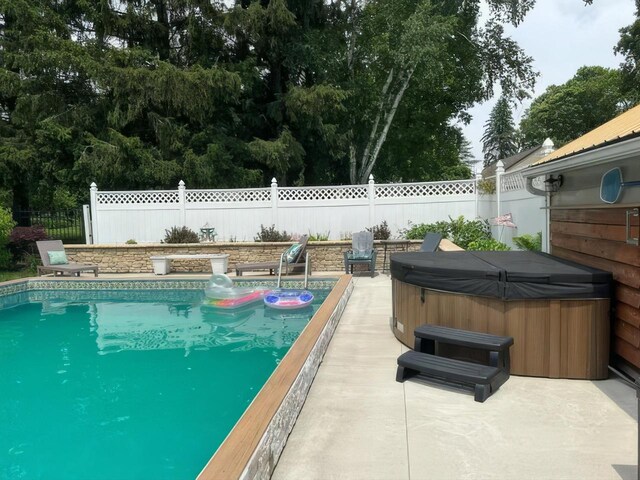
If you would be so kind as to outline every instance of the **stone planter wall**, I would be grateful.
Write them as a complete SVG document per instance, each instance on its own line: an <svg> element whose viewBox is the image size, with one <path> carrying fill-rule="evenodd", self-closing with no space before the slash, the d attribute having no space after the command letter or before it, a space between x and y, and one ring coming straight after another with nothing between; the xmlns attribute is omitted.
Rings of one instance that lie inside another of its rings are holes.
<svg viewBox="0 0 640 480"><path fill-rule="evenodd" d="M89 245L64 245L70 262L97 264L103 273L147 273L154 272L150 256L174 254L211 254L224 253L229 254L229 270L233 271L236 263L245 263L277 261L282 253L292 243L214 243L188 244L141 244L137 245L119 244ZM340 271L344 269L343 252L351 248L351 241L330 241L326 242L309 242L308 247L313 272L328 271ZM210 260L173 260L172 265L172 272L211 272ZM406 242L387 245L387 263L390 253L404 250ZM378 251L377 268L379 272L382 268L384 249L379 241L375 246ZM409 241L409 250L418 251L422 241Z"/></svg>

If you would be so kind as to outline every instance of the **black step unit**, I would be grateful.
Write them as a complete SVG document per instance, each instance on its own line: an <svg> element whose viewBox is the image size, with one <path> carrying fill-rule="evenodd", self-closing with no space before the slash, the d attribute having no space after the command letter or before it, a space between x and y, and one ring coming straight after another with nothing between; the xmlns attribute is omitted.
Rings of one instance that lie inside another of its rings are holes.
<svg viewBox="0 0 640 480"><path fill-rule="evenodd" d="M514 341L512 337L506 337L434 325L423 325L416 328L414 332L415 338L414 350L420 352L438 355L438 343L447 344L489 351L489 361L491 366L500 368L505 371L508 375L510 371L510 361L509 348L513 345Z"/></svg>
<svg viewBox="0 0 640 480"><path fill-rule="evenodd" d="M508 374L499 368L456 360L413 351L408 351L401 355L397 360L398 365L396 381L402 382L406 379L419 374L448 382L474 386L474 401L483 402L501 386L508 379Z"/></svg>

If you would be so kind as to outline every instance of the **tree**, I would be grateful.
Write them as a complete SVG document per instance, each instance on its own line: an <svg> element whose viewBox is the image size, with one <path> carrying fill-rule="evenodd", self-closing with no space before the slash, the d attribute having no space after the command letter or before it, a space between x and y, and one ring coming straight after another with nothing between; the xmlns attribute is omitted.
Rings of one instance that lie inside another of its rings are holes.
<svg viewBox="0 0 640 480"><path fill-rule="evenodd" d="M525 146L530 147L541 144L546 138L551 138L556 146L561 146L610 120L630 105L628 97L623 94L621 76L618 70L595 66L580 68L572 78L564 84L550 86L544 93L534 100L522 119L520 126Z"/></svg>
<svg viewBox="0 0 640 480"><path fill-rule="evenodd" d="M71 0L0 0L0 200L6 202L4 191L11 191L14 207L40 207L86 200L91 181L106 189L174 188L181 178L191 187L210 188L262 186L276 175L280 184L365 182L372 171L379 180L434 180L468 175L469 169L461 159L462 135L455 122L468 120L464 110L475 102L490 97L494 83L500 83L504 91L518 98L534 82L529 59L503 32L502 22L518 23L534 2L530 0L490 0L491 14L487 25L478 26L480 0L338 0L238 0L234 3L203 0L135 0L82 2Z"/></svg>
<svg viewBox="0 0 640 480"><path fill-rule="evenodd" d="M627 97L630 103L637 104L640 100L640 0L636 0L636 19L632 24L620 30L621 37L614 51L624 56L624 61L621 65L621 86L622 90Z"/></svg>
<svg viewBox="0 0 640 480"><path fill-rule="evenodd" d="M491 14L485 26L479 27L479 1L442 1L376 0L367 3L354 14L346 34L348 48L347 61L349 90L354 92L349 110L358 114L351 128L349 168L351 183L365 182L375 166L390 136L397 135L406 138L418 133L422 124L427 126L427 132L442 138L451 120L458 118L466 119L465 110L476 102L492 97L494 84L500 84L505 95L520 99L532 88L535 77L530 65L530 58L510 39L505 37L502 22L518 24L533 5L534 1L488 1ZM401 130L408 123L399 117L423 109L412 133ZM424 162L417 151L408 161L423 166ZM403 99L410 96L414 99L403 109ZM402 127L390 128L399 123Z"/></svg>
<svg viewBox="0 0 640 480"><path fill-rule="evenodd" d="M485 128L484 133L481 139L483 144L484 162L485 167L490 164L497 161L511 156L518 152L518 133L515 127L510 102L505 96L501 96L492 110L489 118L485 124Z"/></svg>
<svg viewBox="0 0 640 480"><path fill-rule="evenodd" d="M7 171L0 186L13 190L14 205L41 207L51 205L55 192L65 190L86 200L89 183L95 180L104 188L166 188L179 180L187 153L204 154L208 144L222 136L216 128L229 121L231 109L240 98L240 76L215 64L217 44L212 40L200 45L194 39L222 25L217 10L198 1L162 0L151 2L70 2L26 0L18 2L0 0L1 35L0 40L0 83L0 171ZM243 163L236 162L236 170L243 171ZM211 133L204 142L201 134L207 131ZM192 142L199 133L199 143Z"/></svg>

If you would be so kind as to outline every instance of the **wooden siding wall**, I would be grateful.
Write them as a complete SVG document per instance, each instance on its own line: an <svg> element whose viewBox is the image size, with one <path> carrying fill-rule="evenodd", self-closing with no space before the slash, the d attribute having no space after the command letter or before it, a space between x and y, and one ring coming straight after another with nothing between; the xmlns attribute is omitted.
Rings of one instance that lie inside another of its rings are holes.
<svg viewBox="0 0 640 480"><path fill-rule="evenodd" d="M553 255L612 272L614 279L614 309L612 327L612 360L615 364L618 356L640 371L640 247L626 243L625 214L627 208L575 209L556 209L551 211L551 249ZM638 233L638 221L637 216L634 221L633 232Z"/></svg>

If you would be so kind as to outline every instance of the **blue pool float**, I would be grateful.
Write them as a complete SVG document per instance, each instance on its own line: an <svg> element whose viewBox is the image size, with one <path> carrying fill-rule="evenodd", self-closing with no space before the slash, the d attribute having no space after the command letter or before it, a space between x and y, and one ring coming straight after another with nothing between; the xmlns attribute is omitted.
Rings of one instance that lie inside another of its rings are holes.
<svg viewBox="0 0 640 480"><path fill-rule="evenodd" d="M297 309L305 307L311 304L314 298L313 294L306 290L277 289L268 293L264 298L264 304L268 307L278 309Z"/></svg>

